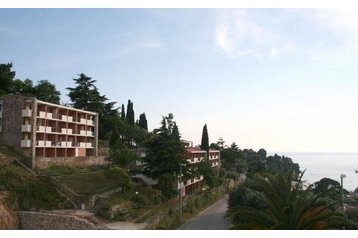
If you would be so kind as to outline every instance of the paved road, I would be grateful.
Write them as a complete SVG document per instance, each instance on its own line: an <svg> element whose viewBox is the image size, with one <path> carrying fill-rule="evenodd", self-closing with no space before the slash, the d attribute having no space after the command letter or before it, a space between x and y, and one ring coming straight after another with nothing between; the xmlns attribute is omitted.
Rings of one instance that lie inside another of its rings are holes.
<svg viewBox="0 0 358 238"><path fill-rule="evenodd" d="M221 200L195 217L190 220L185 224L178 229L183 230L227 230L229 229L230 225L229 221L225 218L224 217L227 207L228 197L225 197L225 198Z"/></svg>

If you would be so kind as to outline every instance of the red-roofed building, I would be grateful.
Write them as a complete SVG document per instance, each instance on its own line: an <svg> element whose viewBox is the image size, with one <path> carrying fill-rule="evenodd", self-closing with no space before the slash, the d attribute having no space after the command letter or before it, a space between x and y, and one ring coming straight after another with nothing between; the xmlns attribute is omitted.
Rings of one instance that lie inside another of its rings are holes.
<svg viewBox="0 0 358 238"><path fill-rule="evenodd" d="M193 147L193 143L190 141L182 140L182 143L184 143L187 154L187 155L186 159L189 165L193 165L205 160L207 152L207 151L203 150L199 147ZM201 187L203 182L203 177L201 174L201 176L184 181L182 185L183 189L183 195L187 194L188 192L192 191ZM210 163L213 168L219 169L220 163L220 152L219 150L209 149L209 154L208 158ZM180 185L178 181L178 189L180 189Z"/></svg>

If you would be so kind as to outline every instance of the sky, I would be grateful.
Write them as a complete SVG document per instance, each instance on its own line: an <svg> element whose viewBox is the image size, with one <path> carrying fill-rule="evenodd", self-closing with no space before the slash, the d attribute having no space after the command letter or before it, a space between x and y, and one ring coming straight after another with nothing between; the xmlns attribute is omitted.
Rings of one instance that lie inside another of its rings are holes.
<svg viewBox="0 0 358 238"><path fill-rule="evenodd" d="M203 125L207 123L210 143L216 142L221 136L228 145L235 141L240 148L265 149L269 151L304 152L358 152L358 83L356 63L358 59L358 16L355 9L289 9L0 9L0 63L12 62L16 77L23 80L29 78L35 82L46 79L55 84L62 94L61 99L63 103L69 102L67 87L74 87L73 79L82 72L95 79L99 91L113 101L126 105L128 99L133 100L136 117L142 112L146 113L150 130L159 127L162 116L173 113L183 139L194 141L195 145L200 143Z"/></svg>

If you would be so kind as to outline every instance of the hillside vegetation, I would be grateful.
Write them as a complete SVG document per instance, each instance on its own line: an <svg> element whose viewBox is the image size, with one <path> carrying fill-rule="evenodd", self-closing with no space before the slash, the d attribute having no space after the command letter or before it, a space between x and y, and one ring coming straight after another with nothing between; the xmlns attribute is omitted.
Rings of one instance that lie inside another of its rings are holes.
<svg viewBox="0 0 358 238"><path fill-rule="evenodd" d="M15 160L16 156L12 151L12 150L6 147L0 147L0 190L7 191L7 195L4 199L5 205L14 210L38 210L43 209L47 210L69 208L73 206L69 203L57 192L55 187L48 177L37 176L29 172L17 164Z"/></svg>

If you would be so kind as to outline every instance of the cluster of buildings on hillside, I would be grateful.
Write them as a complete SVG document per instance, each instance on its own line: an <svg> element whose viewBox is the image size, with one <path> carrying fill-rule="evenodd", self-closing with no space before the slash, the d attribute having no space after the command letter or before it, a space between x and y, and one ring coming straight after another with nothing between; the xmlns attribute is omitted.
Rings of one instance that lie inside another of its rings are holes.
<svg viewBox="0 0 358 238"><path fill-rule="evenodd" d="M98 156L98 113L73 108L50 103L39 100L33 97L28 97L16 95L5 95L0 98L0 144L9 146L22 153L27 164L31 169L45 168L55 164L59 165L72 166L100 164L106 163L103 156ZM205 159L207 152L193 145L191 141L182 141L185 145L187 157L186 159L189 165L198 163ZM203 175L181 182L184 189L184 194L201 187L203 180ZM220 162L220 151L210 149L208 159L212 167L219 168ZM151 180L142 175L138 175L134 177L150 184L155 184L156 180ZM140 155L145 157L145 152ZM179 182L177 187L180 188Z"/></svg>

